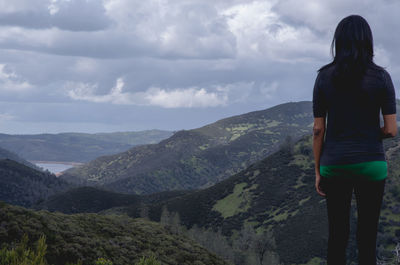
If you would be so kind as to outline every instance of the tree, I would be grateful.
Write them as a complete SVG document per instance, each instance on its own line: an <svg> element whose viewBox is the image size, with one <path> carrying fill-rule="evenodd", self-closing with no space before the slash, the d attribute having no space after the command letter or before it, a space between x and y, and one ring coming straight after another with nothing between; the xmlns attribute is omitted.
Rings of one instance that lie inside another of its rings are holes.
<svg viewBox="0 0 400 265"><path fill-rule="evenodd" d="M24 234L21 241L16 248L9 250L5 247L0 250L0 265L18 265L22 264L27 265L46 265L47 263L44 256L46 255L47 246L45 242L46 238L45 235L41 235L37 242L36 251L31 250L28 246L28 235Z"/></svg>
<svg viewBox="0 0 400 265"><path fill-rule="evenodd" d="M279 264L279 257L276 253L276 245L275 240L271 231L267 231L260 234L257 233L252 226L248 224L244 224L237 238L234 242L234 246L239 252L246 253L245 259L247 264L270 265L274 264Z"/></svg>
<svg viewBox="0 0 400 265"><path fill-rule="evenodd" d="M153 254L149 257L142 257L136 265L160 265L162 264L158 261L157 260Z"/></svg>
<svg viewBox="0 0 400 265"><path fill-rule="evenodd" d="M166 206L164 205L162 208L162 210L160 218L160 224L167 228L169 227L170 219L171 219L171 215Z"/></svg>
<svg viewBox="0 0 400 265"><path fill-rule="evenodd" d="M146 204L142 203L141 202L140 211L140 217L148 220L149 218L149 208Z"/></svg>
<svg viewBox="0 0 400 265"><path fill-rule="evenodd" d="M95 261L95 265L113 265L113 262L104 258L99 258Z"/></svg>
<svg viewBox="0 0 400 265"><path fill-rule="evenodd" d="M175 234L180 234L184 232L185 228L181 223L180 220L180 216L178 212L169 212L166 206L164 205L162 209L160 220L161 225L162 225L171 232Z"/></svg>
<svg viewBox="0 0 400 265"><path fill-rule="evenodd" d="M290 153L291 154L293 153L294 147L294 143L293 139L291 135L287 135L284 140L280 146L280 148L286 152Z"/></svg>

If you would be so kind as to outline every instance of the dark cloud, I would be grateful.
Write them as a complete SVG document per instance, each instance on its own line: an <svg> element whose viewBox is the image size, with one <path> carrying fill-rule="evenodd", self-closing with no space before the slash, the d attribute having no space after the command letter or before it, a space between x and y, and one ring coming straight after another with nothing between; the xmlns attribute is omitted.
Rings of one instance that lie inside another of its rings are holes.
<svg viewBox="0 0 400 265"><path fill-rule="evenodd" d="M151 1L110 1L103 7L103 2L99 1L74 0L68 1L59 0L48 6L42 5L35 9L24 9L6 13L0 13L0 24L7 26L13 25L21 28L3 28L4 33L7 37L0 40L0 47L4 49L11 49L26 50L68 56L80 56L98 58L153 57L169 59L210 59L234 57L236 53L236 39L229 29L225 18L219 14L214 6L200 2L172 2L168 4L157 4Z"/></svg>
<svg viewBox="0 0 400 265"><path fill-rule="evenodd" d="M291 0L273 1L181 0L167 1L111 0L102 1L19 0L0 3L0 132L28 132L138 130L154 128L167 129L195 128L228 116L265 108L288 101L310 100L317 68L330 61L329 49L334 29L341 18L352 13L362 14L369 22L375 36L376 62L388 67L397 89L399 82L400 67L397 49L400 39L395 33L400 22L397 15L400 5L397 1L343 1Z"/></svg>
<svg viewBox="0 0 400 265"><path fill-rule="evenodd" d="M101 1L73 0L69 1L56 1L51 4L51 2L45 5L46 1L32 1L31 5L37 8L25 8L21 5L20 9L16 8L10 12L0 12L0 25L7 26L15 26L34 29L43 29L55 27L62 30L75 31L95 31L104 30L112 24L112 20L106 16L104 7Z"/></svg>

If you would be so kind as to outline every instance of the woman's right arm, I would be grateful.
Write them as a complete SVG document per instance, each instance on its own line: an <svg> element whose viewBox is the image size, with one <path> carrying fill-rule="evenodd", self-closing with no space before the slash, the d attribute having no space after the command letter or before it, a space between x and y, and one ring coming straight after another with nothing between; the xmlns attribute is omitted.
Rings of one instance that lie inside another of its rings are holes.
<svg viewBox="0 0 400 265"><path fill-rule="evenodd" d="M383 77L385 81L385 87L384 85L383 95L381 103L381 108L384 121L384 127L381 128L381 137L386 138L395 137L397 133L397 129L396 108L397 104L396 100L395 91L392 80L389 73L385 69L383 72Z"/></svg>
<svg viewBox="0 0 400 265"><path fill-rule="evenodd" d="M381 134L382 138L388 138L395 137L397 134L397 125L396 114L390 114L386 115L383 115L384 123L384 127L381 128Z"/></svg>

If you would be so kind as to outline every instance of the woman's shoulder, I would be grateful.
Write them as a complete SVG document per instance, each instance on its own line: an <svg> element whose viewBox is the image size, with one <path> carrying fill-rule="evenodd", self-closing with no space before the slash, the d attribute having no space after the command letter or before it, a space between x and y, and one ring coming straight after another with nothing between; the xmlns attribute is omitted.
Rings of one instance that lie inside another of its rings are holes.
<svg viewBox="0 0 400 265"><path fill-rule="evenodd" d="M368 67L367 71L367 75L373 77L377 78L382 82L386 83L388 81L386 80L391 80L390 74L389 73L386 69L386 68L381 66L374 63L373 63Z"/></svg>
<svg viewBox="0 0 400 265"><path fill-rule="evenodd" d="M371 63L368 67L368 69L366 70L381 74L382 75L389 75L388 71L385 68L385 67L378 65L374 63Z"/></svg>
<svg viewBox="0 0 400 265"><path fill-rule="evenodd" d="M331 75L334 68L334 62L327 64L323 66L319 69L317 70L318 74L317 78L321 81L319 82L325 82L322 80L330 80Z"/></svg>
<svg viewBox="0 0 400 265"><path fill-rule="evenodd" d="M324 65L320 68L318 70L319 74L325 74L325 73L330 71L333 70L335 63L333 62L329 63L325 65Z"/></svg>

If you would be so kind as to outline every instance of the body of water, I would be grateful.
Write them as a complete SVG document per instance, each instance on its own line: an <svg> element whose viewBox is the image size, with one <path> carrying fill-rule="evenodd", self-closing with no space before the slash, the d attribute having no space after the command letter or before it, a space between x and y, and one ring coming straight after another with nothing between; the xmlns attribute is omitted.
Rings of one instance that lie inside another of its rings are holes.
<svg viewBox="0 0 400 265"><path fill-rule="evenodd" d="M55 174L59 173L68 169L74 166L79 165L79 163L60 162L54 162L48 161L50 162L44 161L31 161L29 162L33 163L39 167L40 167L46 170L46 169Z"/></svg>

